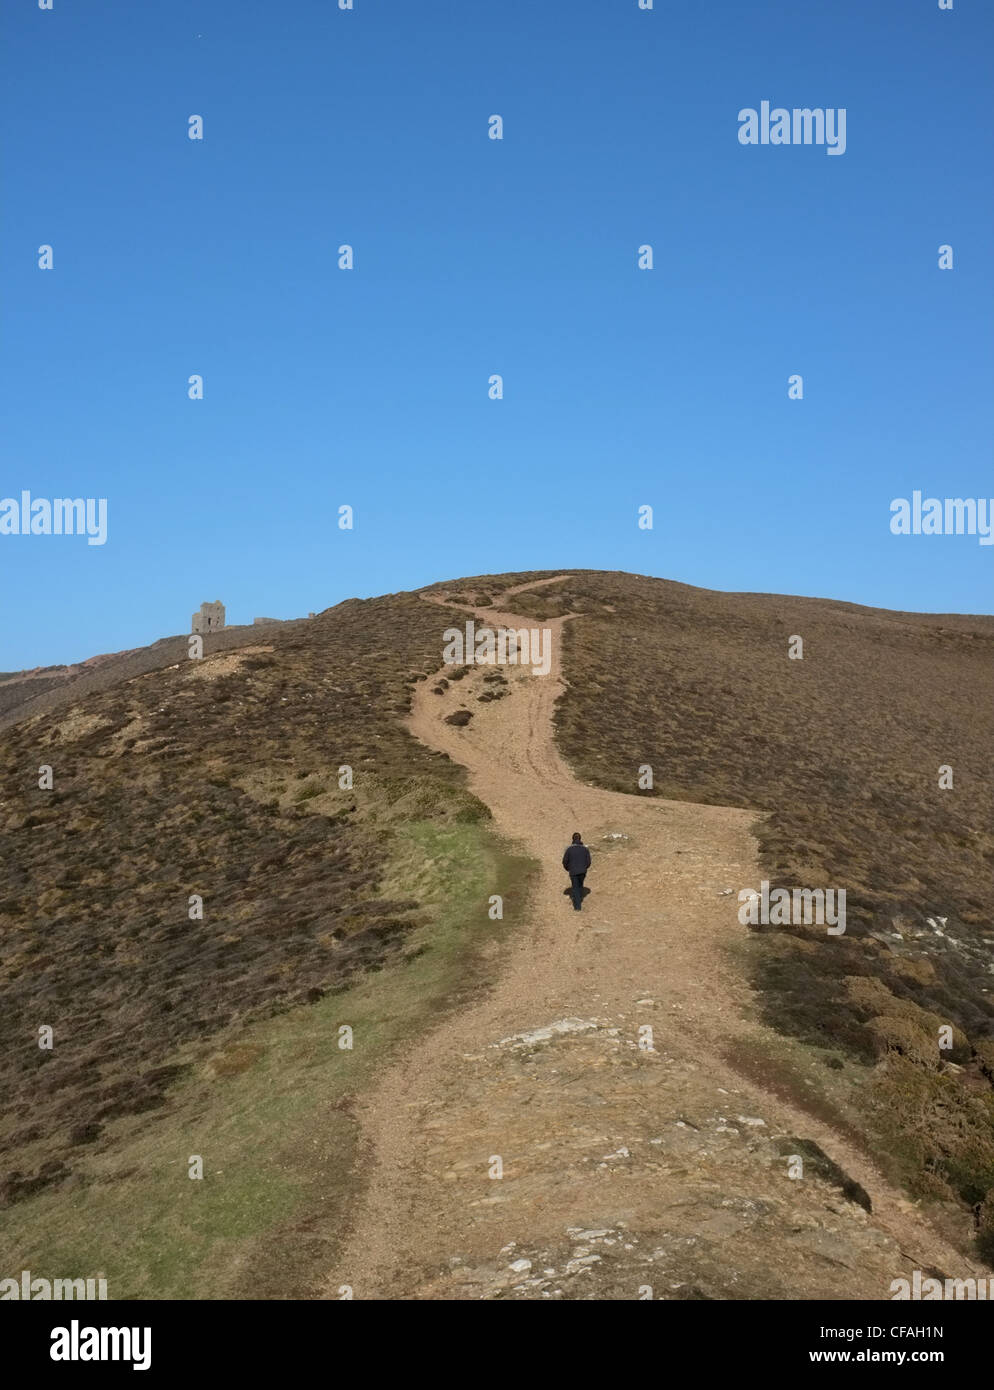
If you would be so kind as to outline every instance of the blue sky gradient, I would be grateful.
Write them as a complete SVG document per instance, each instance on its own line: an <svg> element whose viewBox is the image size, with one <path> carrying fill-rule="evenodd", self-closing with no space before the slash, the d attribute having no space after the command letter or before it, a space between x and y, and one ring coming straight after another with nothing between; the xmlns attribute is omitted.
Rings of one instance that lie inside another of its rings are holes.
<svg viewBox="0 0 994 1390"><path fill-rule="evenodd" d="M110 539L101 548L76 537L0 536L4 616L0 670L69 661L185 631L200 600L223 598L231 623L286 616L464 574L572 567L631 570L718 589L801 593L914 611L991 612L994 549L969 536L893 537L889 502L919 489L936 496L991 497L994 424L992 129L994 5L960 0L946 13L932 0L695 1L577 0L357 0L351 13L326 0L263 4L216 0L106 0L86 7L55 0L52 12L8 5L3 16L2 366L7 398L0 495L107 497ZM737 113L766 99L782 106L847 108L847 149L740 146ZM636 270L639 244L653 244L655 269ZM804 401L787 400L790 374L804 374ZM655 507L654 530L636 528L638 505ZM204 142L186 138L192 113L205 117ZM205 400L187 399L190 374L204 375ZM955 270L936 268L940 244L954 246ZM341 503L356 509L352 533L336 526ZM337 248L355 247L355 270L338 269ZM54 270L36 268L41 244L54 246ZM490 114L504 117L504 140L487 139ZM488 399L490 374L503 374L505 399Z"/></svg>

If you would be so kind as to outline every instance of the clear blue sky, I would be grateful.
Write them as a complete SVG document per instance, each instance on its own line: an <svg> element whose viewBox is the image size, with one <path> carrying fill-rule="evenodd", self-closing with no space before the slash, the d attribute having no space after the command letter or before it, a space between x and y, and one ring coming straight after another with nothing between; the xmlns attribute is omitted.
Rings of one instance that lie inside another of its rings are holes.
<svg viewBox="0 0 994 1390"><path fill-rule="evenodd" d="M109 541L0 535L1 670L72 660L185 631L200 600L223 598L231 622L286 616L464 574L567 567L624 569L714 588L811 594L900 609L991 612L994 549L969 536L892 537L892 497L993 495L992 5L986 0L831 0L658 0L650 13L628 0L357 0L351 13L329 0L102 0L97 4L17 0L2 15L2 366L6 400L0 495L108 497ZM847 108L847 149L740 146L737 113L766 99L783 106ZM655 269L635 269L639 244L654 245ZM787 400L787 376L802 373L806 399ZM637 530L636 508L654 505L655 529ZM338 270L337 247L354 245L356 269ZM187 139L189 115L205 117L205 141ZM954 245L955 270L937 270L941 243ZM336 527L341 503L356 508L352 533ZM192 373L204 374L206 399L186 398ZM36 268L40 244L54 246L54 271ZM488 399L490 374L504 375L505 399ZM503 142L486 138L492 113L505 121Z"/></svg>

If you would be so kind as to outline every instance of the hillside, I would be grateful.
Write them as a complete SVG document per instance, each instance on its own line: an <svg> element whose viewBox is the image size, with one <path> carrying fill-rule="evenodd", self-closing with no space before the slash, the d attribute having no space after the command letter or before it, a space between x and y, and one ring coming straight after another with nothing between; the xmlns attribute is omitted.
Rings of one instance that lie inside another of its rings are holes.
<svg viewBox="0 0 994 1390"><path fill-rule="evenodd" d="M852 1066L853 1120L878 1158L921 1197L975 1206L994 1185L991 1090L994 1068L994 928L989 891L994 875L994 618L908 614L789 596L722 594L625 574L576 573L567 581L515 598L516 609L538 621L573 612L563 640L566 692L556 714L557 742L579 777L596 785L639 795L755 807L762 869L772 885L831 885L848 891L847 932L830 939L823 929L765 927L748 944L748 963L770 1025L820 1050L828 1067ZM451 588L497 601L507 586L543 576L480 576ZM934 1042L939 1022L955 1025L955 1046L941 1060ZM655 771L652 791L639 790L636 773L646 763ZM788 660L788 637L803 636L803 660ZM943 764L953 769L953 789L938 787Z"/></svg>
<svg viewBox="0 0 994 1390"><path fill-rule="evenodd" d="M459 915L478 878L491 888L505 865L499 845L480 827L488 812L463 791L459 771L418 745L400 726L412 684L437 665L437 622L417 598L402 596L348 603L302 624L226 631L206 639L203 661L188 660L183 637L122 658L13 712L2 735L0 786L0 1075L6 1102L0 1122L0 1204L5 1204L6 1260L37 1268L80 1246L80 1230L94 1227L82 1248L139 1292L192 1296L230 1289L254 1235L279 1249L272 1222L289 1219L325 1177L328 1192L348 1174L354 1129L344 1108L330 1116L327 1158L337 1176L285 1160L280 1143L314 1122L308 1108L323 1094L329 1047L336 1078L322 1103L338 1107L367 1058L338 1052L337 1020L352 1023L360 1009L346 985L375 976L393 955L412 962L407 983L387 995L392 1025L377 1025L380 1045L473 987L475 945ZM242 1160L238 1183L218 1198L204 1188L190 1243L202 1265L201 1285L190 1287L190 1250L182 1249L159 1270L145 1267L137 1236L168 1249L194 1184L186 1179L186 1157L203 1149L216 1167L221 1134L240 1117L252 1122L228 1144L230 1171ZM306 1037L322 1008L337 1022L320 1044L302 1041L275 1081L261 1076L251 1099L235 1095L240 1076L269 1044L244 1041L253 1024L288 1011ZM278 1111L271 1086L303 1088L283 1135L265 1130ZM449 856L459 860L465 883L451 892ZM39 767L53 768L54 788L39 790ZM37 1046L41 1026L54 1028L54 1048ZM340 790L340 767L352 768L353 788ZM335 996L345 992L351 1015L341 1020ZM203 899L203 918L191 917L190 895ZM295 1254L297 1288L307 1269Z"/></svg>
<svg viewBox="0 0 994 1390"><path fill-rule="evenodd" d="M98 655L71 665L40 668L30 671L0 673L0 731L34 714L47 714L138 676L186 659L188 638L183 634L164 638L146 647ZM261 639L258 626L235 625L209 636L206 649L210 653L235 649ZM305 619L279 625L286 628L300 626Z"/></svg>
<svg viewBox="0 0 994 1390"><path fill-rule="evenodd" d="M827 1152L878 1199L884 1243L903 1237L892 1182L927 1203L940 1246L990 1253L994 1044L994 929L982 886L990 882L993 619L895 614L816 600L720 594L638 576L578 572L487 576L335 607L307 622L219 633L193 663L181 637L107 663L6 712L0 737L0 979L5 1111L0 1137L7 1263L40 1269L67 1259L111 1271L119 1291L151 1297L291 1296L316 1289L321 1272L344 1260L357 1195L373 1205L354 1229L373 1253L381 1221L401 1245L422 1226L393 1227L407 1199L376 1178L391 1144L418 1143L395 1118L413 1065L429 1111L455 1079L427 1089L438 1036L465 1050L465 1034L569 997L582 1018L607 1010L609 968L594 938L612 932L643 993L676 988L697 1048L744 1096L783 1106L783 1138ZM511 615L556 624L563 685L512 669L504 682L452 671L437 684L444 627L513 600ZM604 839L623 931L603 890L574 953L554 946L559 894L529 864L562 837L582 795ZM733 888L757 887L759 871L775 883L846 888L848 932L741 927ZM774 1275L761 1272L776 1226L749 1230L754 1267L739 1289L689 1250L672 1275L717 1297L780 1297L803 1266L805 1296L831 1296L815 1245ZM587 1107L595 1091L621 1121L646 1096L625 1088L601 1095L594 1054L569 1106ZM738 1203L756 1202L777 1149L751 1144ZM830 1181L806 1187L804 1220L823 1228L832 1199ZM496 1092L465 1136L499 1113L520 1129L523 1113ZM518 738L534 739L535 781L511 778ZM411 1251L413 1297L458 1296L412 1270L429 1255ZM565 1296L631 1297L624 1268L610 1281ZM563 786L539 831L532 809L544 783ZM668 1080L653 1096L659 1124L674 1124ZM608 1045L613 1025L592 1018L583 1047ZM728 981L725 1014L707 1002L710 975ZM859 1249L860 1208L845 1205L846 1240ZM941 1055L933 1040L940 1022L955 1026L955 1049ZM679 1115L699 1107L687 1059ZM190 1182L186 1162L203 1151L210 1181ZM574 1112L560 1102L544 1121L551 1134ZM787 637L804 636L804 661L787 661ZM938 791L938 765L953 765L955 791ZM647 1181L639 1218L652 1225L654 1184ZM488 1276L465 1296L505 1296ZM40 765L53 767L54 790L38 790ZM51 1052L35 1042L42 1025L56 1032ZM492 893L503 896L503 921L487 914ZM649 943L655 914L672 935ZM340 1047L342 1024L354 1027L355 1049ZM652 790L637 786L642 765L654 768ZM188 914L192 894L204 899L203 921ZM656 1018L674 1057L681 1042ZM563 767L549 751L553 718ZM382 1155L371 1177L361 1152ZM525 1030L556 1021L528 1014ZM447 1230L443 1199L431 1218ZM486 1095L494 1072L472 1081ZM725 1176L743 1166L729 1151Z"/></svg>

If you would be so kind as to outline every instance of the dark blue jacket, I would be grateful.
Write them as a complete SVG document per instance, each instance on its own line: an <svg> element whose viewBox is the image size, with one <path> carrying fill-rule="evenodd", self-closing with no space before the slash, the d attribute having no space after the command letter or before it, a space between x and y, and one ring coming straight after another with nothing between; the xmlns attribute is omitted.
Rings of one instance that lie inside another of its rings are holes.
<svg viewBox="0 0 994 1390"><path fill-rule="evenodd" d="M591 857L589 849L581 843L573 843L565 850L562 861L564 869L571 874L587 872L591 863Z"/></svg>

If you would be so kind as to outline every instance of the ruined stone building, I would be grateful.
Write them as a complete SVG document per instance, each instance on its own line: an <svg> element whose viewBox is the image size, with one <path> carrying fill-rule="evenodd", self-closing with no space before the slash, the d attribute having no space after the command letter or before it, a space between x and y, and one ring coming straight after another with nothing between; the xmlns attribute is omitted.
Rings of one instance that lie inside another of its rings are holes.
<svg viewBox="0 0 994 1390"><path fill-rule="evenodd" d="M199 612L192 614L192 632L202 634L219 631L225 627L225 608L221 600L211 602L202 602Z"/></svg>

